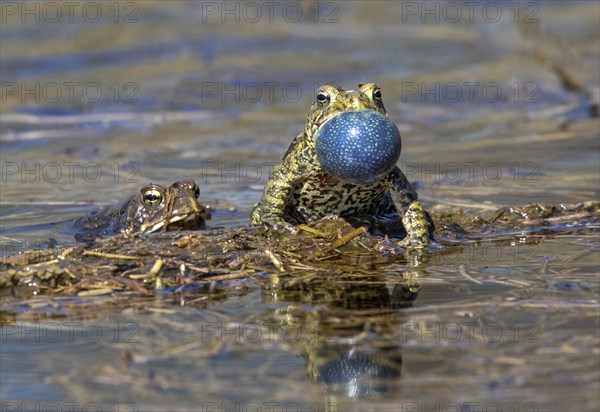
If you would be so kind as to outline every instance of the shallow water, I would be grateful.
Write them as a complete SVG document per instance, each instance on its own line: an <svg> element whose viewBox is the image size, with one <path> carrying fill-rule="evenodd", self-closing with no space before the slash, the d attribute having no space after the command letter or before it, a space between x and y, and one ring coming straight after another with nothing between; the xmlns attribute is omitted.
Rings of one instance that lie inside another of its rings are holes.
<svg viewBox="0 0 600 412"><path fill-rule="evenodd" d="M0 136L1 158L0 241L2 255L43 244L73 242L53 224L129 196L150 180L164 185L183 178L195 178L207 203L236 206L235 212L222 205L210 225L232 227L246 224L250 207L258 200L269 171L302 127L317 84L329 81L350 89L360 82L375 81L383 88L386 109L404 137L400 165L429 209L455 207L478 210L535 203L575 203L600 198L599 55L598 3L594 2L483 3L469 20L468 7L462 4L460 20L439 2L438 24L432 15L421 16L422 2L289 2L273 7L273 20L260 2L260 19L243 3L231 2L234 11L228 14L221 2L145 2L99 3L100 18L82 3L70 20L65 8L60 20L39 2L33 14L21 16L23 3L3 3L0 42L2 93ZM193 297L166 293L148 301L68 297L2 305L1 393L4 410L28 410L50 406L131 410L486 410L598 410L599 401L598 280L598 232L520 238L433 255L420 274L421 289L411 307L399 308L388 302L407 267L389 267L379 274L384 289L358 283L352 287L278 294L254 284L233 285L227 295L188 291ZM349 383L334 382L336 369L357 374ZM480 285L459 274L462 265L471 277L490 280ZM354 290L381 297L361 301Z"/></svg>

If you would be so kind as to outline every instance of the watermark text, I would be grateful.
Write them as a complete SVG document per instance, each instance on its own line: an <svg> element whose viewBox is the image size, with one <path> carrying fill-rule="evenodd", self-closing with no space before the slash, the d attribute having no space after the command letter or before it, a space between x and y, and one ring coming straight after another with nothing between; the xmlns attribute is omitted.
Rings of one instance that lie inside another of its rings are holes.
<svg viewBox="0 0 600 412"><path fill-rule="evenodd" d="M0 181L3 183L11 182L28 183L73 183L79 181L90 183L97 183L103 180L115 183L124 183L126 184L139 182L137 178L140 168L138 164L134 162L128 162L123 164L116 162L109 165L104 165L97 162L89 162L85 163L77 162L19 162L7 161L5 162L0 162Z"/></svg>
<svg viewBox="0 0 600 412"><path fill-rule="evenodd" d="M107 340L117 343L139 343L138 335L139 327L135 322L128 322L126 323L116 322L109 324L95 322L71 321L59 321L29 322L19 321L12 325L6 325L0 328L0 342L4 343L17 341L21 343L55 343L96 342Z"/></svg>
<svg viewBox="0 0 600 412"><path fill-rule="evenodd" d="M16 22L21 24L42 23L50 24L57 23L61 24L68 23L86 23L95 24L107 22L130 24L139 23L139 7L137 3L132 1L115 1L109 2L97 1L4 1L0 5L0 20L3 24Z"/></svg>
<svg viewBox="0 0 600 412"><path fill-rule="evenodd" d="M538 2L528 1L501 2L495 1L402 1L401 6L401 23L408 23L436 24L443 23L451 24L464 23L473 23L477 21L482 21L488 23L498 23L504 18L509 18L516 23L539 23L540 8Z"/></svg>
<svg viewBox="0 0 600 412"><path fill-rule="evenodd" d="M57 103L123 103L130 104L139 102L138 95L140 88L136 82L132 82L103 84L98 82L81 82L77 81L53 82L2 82L0 88L1 100L3 104L11 100L17 100L24 104L42 103L46 104Z"/></svg>

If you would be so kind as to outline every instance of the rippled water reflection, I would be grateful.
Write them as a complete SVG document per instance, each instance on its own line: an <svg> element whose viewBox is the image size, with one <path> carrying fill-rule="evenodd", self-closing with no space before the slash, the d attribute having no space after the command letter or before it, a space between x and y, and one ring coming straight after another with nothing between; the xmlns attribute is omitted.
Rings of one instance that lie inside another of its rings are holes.
<svg viewBox="0 0 600 412"><path fill-rule="evenodd" d="M403 135L402 167L429 209L455 207L476 210L538 202L571 203L599 199L598 60L598 3L590 2L493 3L502 11L498 21L476 9L472 22L462 4L463 19L441 14L439 24L420 15L423 2L289 2L278 5L272 22L265 13L257 22L243 3L230 2L241 11L221 16L222 2L143 2L100 3L101 16L96 24L80 13L53 23L37 1L39 22L20 14L25 2L4 2L0 39L2 94L0 134L2 181L0 208L3 254L55 239L60 243L73 241L53 224L127 197L148 181L167 184L185 177L196 179L207 202L222 206L211 224L228 228L246 224L250 208L259 197L270 167L302 128L316 85L329 81L349 89L359 82L376 81L383 89L386 108ZM316 290L274 292L255 285L233 285L227 298L201 293L184 307L176 293L141 302L124 300L105 306L100 299L57 298L50 304L42 299L3 307L1 390L3 402L59 403L99 404L103 409L155 410L270 410L299 410L425 410L459 405L475 412L496 403L503 410L598 410L598 238L596 234L542 237L534 249L519 249L519 243L495 248L493 255L476 249L460 254L437 254L424 269L417 296L398 281L407 268L391 268L372 284L324 285ZM457 273L461 263L474 275L506 277L523 285L475 284ZM302 19L283 11L302 10Z"/></svg>

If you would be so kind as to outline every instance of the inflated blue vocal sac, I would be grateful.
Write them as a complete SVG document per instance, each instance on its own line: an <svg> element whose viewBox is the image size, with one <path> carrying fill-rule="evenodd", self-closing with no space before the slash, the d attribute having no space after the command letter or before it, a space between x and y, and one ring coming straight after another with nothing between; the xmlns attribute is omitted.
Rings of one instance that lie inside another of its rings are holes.
<svg viewBox="0 0 600 412"><path fill-rule="evenodd" d="M398 161L401 151L401 137L396 125L384 115L374 110L363 110L352 112L345 112L331 119L323 125L316 136L315 147L318 160L325 171L342 181L358 185L368 185L380 180L392 171Z"/></svg>

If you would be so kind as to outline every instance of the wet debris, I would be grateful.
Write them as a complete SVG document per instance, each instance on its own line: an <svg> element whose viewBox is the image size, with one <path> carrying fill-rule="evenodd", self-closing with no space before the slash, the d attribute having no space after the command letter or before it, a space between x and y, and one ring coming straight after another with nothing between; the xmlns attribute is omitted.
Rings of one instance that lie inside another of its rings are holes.
<svg viewBox="0 0 600 412"><path fill-rule="evenodd" d="M54 295L99 296L125 292L148 296L158 291L178 291L205 287L214 292L224 282L240 281L259 286L272 283L288 282L292 285L305 284L315 281L322 273L350 276L356 279L367 279L385 263L393 263L407 271L426 261L428 253L469 242L506 240L517 233L521 236L540 235L548 232L564 234L600 230L600 202L587 202L575 205L549 205L531 204L519 208L506 207L480 215L457 209L433 212L431 216L435 224L434 236L438 244L430 250L415 254L396 246L398 239L372 234L363 226L356 227L341 219L327 219L308 225L303 225L297 233L259 228L238 228L227 230L186 231L145 235L122 235L68 247L26 251L16 255L3 257L0 263L0 293L18 298L49 294ZM473 283L481 283L482 279L474 279L463 265L458 273ZM540 267L541 273L552 269L547 262Z"/></svg>

